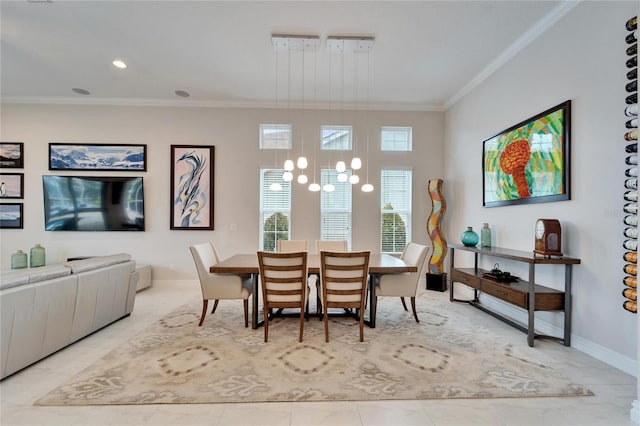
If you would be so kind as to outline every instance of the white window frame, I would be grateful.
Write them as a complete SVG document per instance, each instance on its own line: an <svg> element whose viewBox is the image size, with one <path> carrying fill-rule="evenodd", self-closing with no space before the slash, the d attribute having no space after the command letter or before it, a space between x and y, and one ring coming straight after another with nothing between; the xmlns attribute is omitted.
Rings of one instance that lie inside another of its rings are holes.
<svg viewBox="0 0 640 426"><path fill-rule="evenodd" d="M259 145L260 149L292 149L292 124L260 124ZM278 138L275 139L265 136L269 133L278 133L283 132L286 136L286 138Z"/></svg>
<svg viewBox="0 0 640 426"><path fill-rule="evenodd" d="M336 189L332 192L328 192L322 191L321 196L320 216L321 221L320 226L320 239L325 240L347 240L347 246L351 248L352 232L352 185L348 182L337 182L337 173L335 169L321 169L320 173L321 177L321 185L323 188L325 184L330 183L334 185ZM333 230L340 224L332 223L327 219L336 214L344 215L344 230L340 234ZM350 177L351 171L346 169L345 173Z"/></svg>
<svg viewBox="0 0 640 426"><path fill-rule="evenodd" d="M321 150L331 150L335 151L346 150L352 150L352 143L353 131L352 126L346 125L322 125L320 129L320 136ZM326 140L325 133L328 132L334 132L332 133L345 132L341 135L347 134L346 142L346 146L343 144L337 147L332 145L332 141Z"/></svg>
<svg viewBox="0 0 640 426"><path fill-rule="evenodd" d="M380 175L380 207L381 211L380 222L380 247L381 253L401 253L407 243L411 241L412 183L412 169L402 168L386 168L381 170ZM388 251L384 245L385 237L384 232L385 214L399 214L405 222L406 232L404 245L394 242L394 250ZM393 209L386 209L384 208L388 203L392 205Z"/></svg>
<svg viewBox="0 0 640 426"><path fill-rule="evenodd" d="M267 218L276 213L285 214L288 218L288 226L286 239L290 239L291 231L291 182L285 182L280 179L272 178L265 182L265 175L270 172L274 172L276 176L281 176L285 169L261 168L260 171L260 223L259 230L260 234L259 241L259 246L261 250L266 250L265 245L265 234L264 225ZM271 183L276 181L282 185L282 191L275 192L269 189ZM280 197L280 205L276 202L271 205L265 205L269 198ZM274 245L273 250L276 250L278 237L276 235L274 239ZM277 232L274 230L274 234Z"/></svg>
<svg viewBox="0 0 640 426"><path fill-rule="evenodd" d="M390 126L381 127L380 137L381 151L388 151L399 152L412 151L412 127ZM395 138L393 138L393 142L385 145L385 133L406 133L406 140L404 139L400 142L396 142Z"/></svg>

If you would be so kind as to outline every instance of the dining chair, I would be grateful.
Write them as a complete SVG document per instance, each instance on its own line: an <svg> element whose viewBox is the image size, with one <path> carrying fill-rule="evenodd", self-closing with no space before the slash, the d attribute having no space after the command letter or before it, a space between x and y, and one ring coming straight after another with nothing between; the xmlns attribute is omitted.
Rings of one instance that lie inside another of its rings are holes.
<svg viewBox="0 0 640 426"><path fill-rule="evenodd" d="M264 341L268 342L268 335L269 323L273 309L300 308L300 320L299 341L303 342L303 328L308 298L307 269L307 251L278 253L258 251L259 270L262 286L264 321Z"/></svg>
<svg viewBox="0 0 640 426"><path fill-rule="evenodd" d="M277 252L294 252L307 251L307 247L308 245L307 240L277 240Z"/></svg>
<svg viewBox="0 0 640 426"><path fill-rule="evenodd" d="M347 240L316 240L315 243L316 253L319 254L323 251L338 252L348 252L348 244ZM316 295L317 293L316 302L316 315L322 320L322 305L320 283L320 276L318 275L315 279Z"/></svg>
<svg viewBox="0 0 640 426"><path fill-rule="evenodd" d="M322 298L324 313L325 340L329 343L328 322L328 310L332 308L355 309L359 318L360 334L360 342L363 342L364 313L370 251L352 252L336 252L320 251L321 261L320 265L321 273Z"/></svg>
<svg viewBox="0 0 640 426"><path fill-rule="evenodd" d="M209 273L210 267L218 263L219 259L214 245L208 242L194 245L189 247L194 260L200 281L203 301L203 307L201 317L198 326L202 326L207 312L209 300L214 300L214 305L211 314L215 313L219 300L224 299L243 299L244 319L245 327L248 327L248 298L253 294L253 286L251 275L246 274L238 275Z"/></svg>
<svg viewBox="0 0 640 426"><path fill-rule="evenodd" d="M372 318L375 318L377 307L377 298L383 296L387 296L400 297L405 311L408 311L404 297L410 297L413 312L416 322L419 322L417 314L415 302L419 280L422 275L423 267L430 247L416 243L408 242L400 258L409 264L417 266L417 272L397 273L384 274L379 277L374 287L375 292L371 309Z"/></svg>
<svg viewBox="0 0 640 426"><path fill-rule="evenodd" d="M316 240L315 244L316 246L316 252L318 255L322 251L340 252L344 252L348 251L348 244L347 240Z"/></svg>

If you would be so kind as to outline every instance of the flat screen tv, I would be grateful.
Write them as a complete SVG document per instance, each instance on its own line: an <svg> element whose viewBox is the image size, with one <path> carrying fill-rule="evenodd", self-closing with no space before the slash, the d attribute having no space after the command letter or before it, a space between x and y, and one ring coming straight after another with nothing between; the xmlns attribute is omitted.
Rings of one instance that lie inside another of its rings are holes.
<svg viewBox="0 0 640 426"><path fill-rule="evenodd" d="M47 176L43 176L43 186L45 230L51 231L145 231L143 184L143 177Z"/></svg>

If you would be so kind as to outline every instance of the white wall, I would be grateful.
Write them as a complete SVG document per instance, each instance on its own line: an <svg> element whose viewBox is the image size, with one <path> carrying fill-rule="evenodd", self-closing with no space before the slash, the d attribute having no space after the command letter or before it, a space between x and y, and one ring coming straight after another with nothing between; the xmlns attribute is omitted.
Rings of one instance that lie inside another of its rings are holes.
<svg viewBox="0 0 640 426"><path fill-rule="evenodd" d="M457 239L466 226L480 227L483 221L494 227L494 245L528 251L533 249L534 224L537 218L557 218L561 221L564 254L582 259L582 264L573 268L573 310L572 345L631 373L636 373L636 316L622 309L623 225L624 139L626 66L624 22L639 11L637 2L582 2L544 34L450 109L445 114L445 189L451 211L445 226L451 240ZM572 100L571 155L571 200L551 203L483 208L481 161L483 140L517 123L567 99ZM539 283L562 289L562 268L546 266L540 268ZM562 314L537 313L537 319L562 327ZM524 266L500 261L501 268L527 276Z"/></svg>
<svg viewBox="0 0 640 426"><path fill-rule="evenodd" d="M123 251L130 252L138 262L153 265L153 281L195 279L197 275L187 246L203 241L214 240L223 258L239 252L255 252L259 247L259 167L272 168L275 164L274 151L258 149L259 123L284 123L290 117L294 125L294 148L292 158L300 152L298 129L302 127L303 117L299 111L246 109L34 105L2 105L2 141L25 142L24 230L1 230L1 269L10 268L10 256L17 248L26 250L39 242L47 249L47 264L73 256L106 254ZM121 172L52 172L48 170L48 142L95 143L124 143L147 144L148 172L132 174L144 176L146 232L44 232L42 174L88 175L101 174L126 174ZM312 141L321 124L341 124L357 118L360 125L366 121L373 130L370 137L369 177L377 191L367 194L360 191L360 185L353 191L353 248L379 251L379 171L381 166L413 167L413 240L428 243L425 226L431 206L426 187L429 179L443 177L443 113L405 112L369 112L367 116L351 117L351 112L307 111L304 116L305 132L305 152L309 158L313 157ZM215 231L173 231L169 229L170 144L215 145ZM292 198L292 238L314 240L319 238L319 193L312 193L295 183ZM413 153L381 153L379 147L379 127L384 126L413 126ZM365 140L359 139L358 150L364 161L366 153ZM318 152L318 167L328 164L329 157ZM280 150L277 165L281 168L286 155ZM338 157L333 152L332 161L334 165ZM365 130L356 127L356 135ZM360 177L365 180L365 168Z"/></svg>

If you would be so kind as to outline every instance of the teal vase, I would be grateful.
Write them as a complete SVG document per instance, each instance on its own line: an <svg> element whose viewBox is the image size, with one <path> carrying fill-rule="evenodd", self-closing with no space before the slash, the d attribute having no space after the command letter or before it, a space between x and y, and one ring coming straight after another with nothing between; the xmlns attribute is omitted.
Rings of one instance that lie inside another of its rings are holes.
<svg viewBox="0 0 640 426"><path fill-rule="evenodd" d="M478 235L475 231L474 232L472 227L467 227L467 230L461 234L461 242L466 246L476 246L478 243L479 239Z"/></svg>
<svg viewBox="0 0 640 426"><path fill-rule="evenodd" d="M12 254L11 259L11 268L14 269L22 269L27 267L27 253L26 253L21 250L17 250L16 252Z"/></svg>
<svg viewBox="0 0 640 426"><path fill-rule="evenodd" d="M41 244L36 244L30 251L30 267L40 267L45 265L45 248L40 245Z"/></svg>

